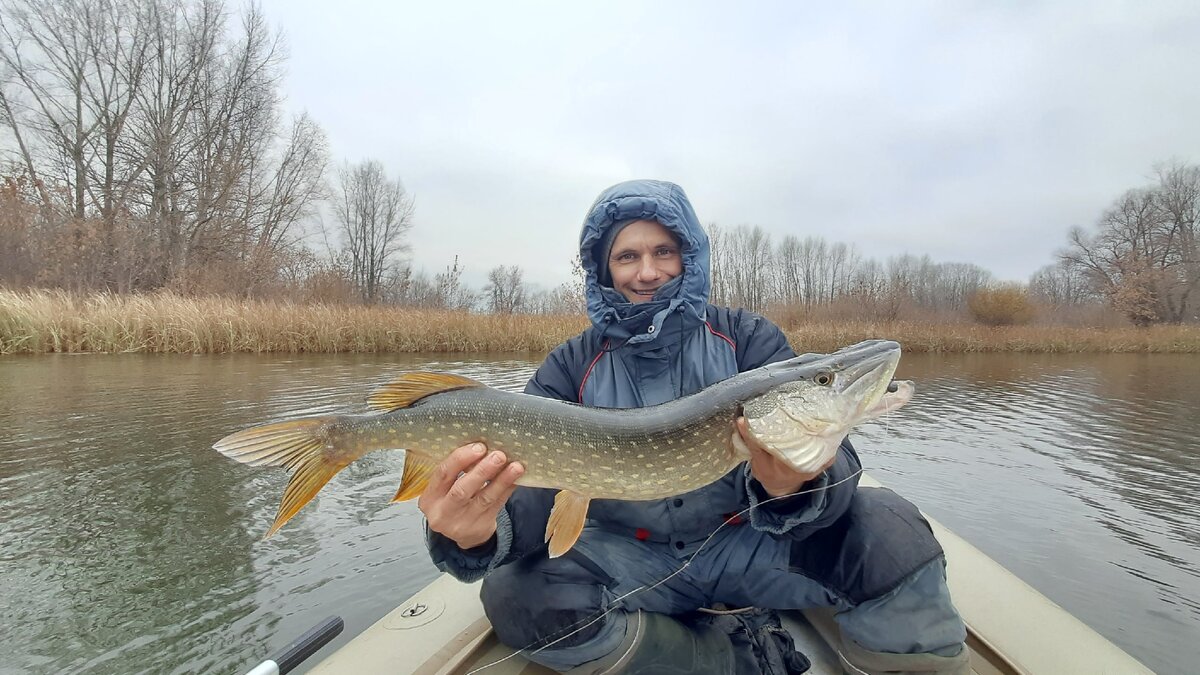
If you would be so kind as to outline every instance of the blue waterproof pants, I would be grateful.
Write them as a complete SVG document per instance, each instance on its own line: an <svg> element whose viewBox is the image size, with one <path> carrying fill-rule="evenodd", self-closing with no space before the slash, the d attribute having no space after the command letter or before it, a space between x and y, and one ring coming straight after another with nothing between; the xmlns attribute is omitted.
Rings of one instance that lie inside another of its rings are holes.
<svg viewBox="0 0 1200 675"><path fill-rule="evenodd" d="M801 541L770 535L743 524L724 528L679 572L685 562L665 543L642 541L628 535L588 525L571 552L554 560L539 551L494 570L483 582L482 598L486 612L501 641L513 648L524 649L531 660L560 671L603 657L618 646L626 634L626 613L641 610L678 615L717 603L738 607L751 606L775 609L833 608L844 640L852 640L856 648L880 653L957 655L966 636L965 626L952 604L945 580L945 563L939 549L913 545L907 540L892 541L888 532L869 532L864 536L815 537ZM880 565L907 568L878 575ZM822 550L840 544L842 550ZM878 512L878 504L865 511Z"/></svg>

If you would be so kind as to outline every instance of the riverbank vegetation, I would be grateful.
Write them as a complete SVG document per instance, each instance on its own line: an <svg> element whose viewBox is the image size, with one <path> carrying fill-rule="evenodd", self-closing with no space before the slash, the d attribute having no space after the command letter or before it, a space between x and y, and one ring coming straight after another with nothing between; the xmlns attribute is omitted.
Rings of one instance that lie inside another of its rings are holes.
<svg viewBox="0 0 1200 675"><path fill-rule="evenodd" d="M0 7L0 69L9 74L0 91L0 289L0 352L545 351L583 328L583 268L576 258L571 275L554 289L529 286L516 259L473 277L487 282L475 289L463 279L471 260L432 261L445 271L427 275L408 239L420 222L415 200L381 162L367 159L335 169L321 125L304 113L289 119L281 103L286 46L256 5L247 6L239 20L220 0L116 1L94 5L76 0L3 0ZM1156 167L1152 183L1127 191L1101 212L1093 228L1072 230L1052 262L1021 283L1001 283L978 264L934 261L928 255L906 254L878 260L862 255L855 245L816 237L803 219L767 227L710 225L713 303L756 310L777 320L803 349L827 350L868 336L888 336L923 351L1194 351L1200 316L1200 166L1170 161Z"/></svg>
<svg viewBox="0 0 1200 675"><path fill-rule="evenodd" d="M68 352L224 353L229 352L508 352L545 353L588 325L583 315L537 314L483 314L458 311L338 304L299 304L283 301L185 297L173 294L131 295L100 294L81 296L59 291L0 291L0 354ZM986 326L965 321L939 322L909 320L881 321L846 317L838 312L808 313L795 309L770 313L798 350L825 352L869 337L899 340L909 352L1149 352L1200 353L1200 326L1164 325L1141 329L1125 325L1101 329L1058 325Z"/></svg>

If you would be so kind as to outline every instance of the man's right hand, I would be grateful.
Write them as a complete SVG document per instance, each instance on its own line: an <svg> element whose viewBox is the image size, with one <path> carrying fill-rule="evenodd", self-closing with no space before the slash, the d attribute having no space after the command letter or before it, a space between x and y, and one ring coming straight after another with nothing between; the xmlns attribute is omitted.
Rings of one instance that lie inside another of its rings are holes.
<svg viewBox="0 0 1200 675"><path fill-rule="evenodd" d="M516 487L516 481L524 472L524 467L517 462L509 463L502 452L488 453L484 444L474 443L457 449L437 466L426 489L419 498L418 507L426 517L430 529L452 540L462 549L474 548L487 543L496 532L496 516Z"/></svg>

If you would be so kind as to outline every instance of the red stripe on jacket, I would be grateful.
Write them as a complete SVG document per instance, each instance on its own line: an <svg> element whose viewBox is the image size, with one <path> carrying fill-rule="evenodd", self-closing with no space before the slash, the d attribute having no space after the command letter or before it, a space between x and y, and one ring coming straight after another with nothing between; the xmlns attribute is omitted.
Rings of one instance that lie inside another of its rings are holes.
<svg viewBox="0 0 1200 675"><path fill-rule="evenodd" d="M585 372L578 390L577 397L577 403L583 404L582 398L584 387L596 364L605 353L609 345L609 341L607 339L603 344L599 352L592 361Z"/></svg>

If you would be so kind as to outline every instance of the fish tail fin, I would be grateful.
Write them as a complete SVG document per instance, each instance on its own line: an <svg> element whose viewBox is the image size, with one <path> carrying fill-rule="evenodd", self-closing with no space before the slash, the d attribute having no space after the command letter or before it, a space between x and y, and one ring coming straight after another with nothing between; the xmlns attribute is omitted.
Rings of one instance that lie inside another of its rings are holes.
<svg viewBox="0 0 1200 675"><path fill-rule="evenodd" d="M328 452L328 428L337 421L337 417L315 417L287 421L253 427L222 438L213 447L227 457L252 466L281 466L293 471L287 486L275 520L265 536L270 537L314 497L321 488L339 471L346 466L346 462L333 460Z"/></svg>
<svg viewBox="0 0 1200 675"><path fill-rule="evenodd" d="M438 464L436 460L428 455L406 450L404 456L404 477L400 479L400 489L396 491L396 496L391 498L393 502L401 502L420 496L429 485L429 479Z"/></svg>

